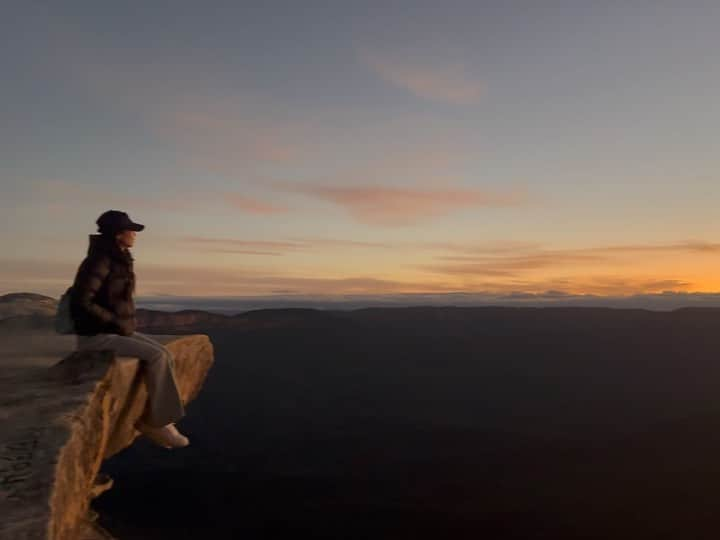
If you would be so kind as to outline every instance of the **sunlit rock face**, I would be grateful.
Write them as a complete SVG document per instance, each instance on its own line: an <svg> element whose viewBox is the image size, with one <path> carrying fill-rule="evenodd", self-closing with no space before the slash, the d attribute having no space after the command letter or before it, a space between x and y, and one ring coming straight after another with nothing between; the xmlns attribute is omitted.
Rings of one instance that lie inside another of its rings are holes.
<svg viewBox="0 0 720 540"><path fill-rule="evenodd" d="M109 538L108 534L94 523L89 507L90 501L112 485L112 479L98 475L102 461L130 445L139 434L132 426L142 413L147 394L137 357L115 357L112 351L74 351L74 336L59 336L39 330L16 335L0 334L0 517L0 539L50 539L57 540ZM176 377L183 402L188 403L198 395L214 358L213 345L207 335L196 334L181 336L153 336L174 354Z"/></svg>

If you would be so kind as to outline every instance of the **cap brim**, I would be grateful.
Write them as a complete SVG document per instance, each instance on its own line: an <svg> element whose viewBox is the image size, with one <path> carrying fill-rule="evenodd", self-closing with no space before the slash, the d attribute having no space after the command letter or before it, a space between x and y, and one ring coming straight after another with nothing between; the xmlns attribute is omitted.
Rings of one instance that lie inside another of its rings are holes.
<svg viewBox="0 0 720 540"><path fill-rule="evenodd" d="M143 224L135 223L134 223L128 227L131 230L138 231L142 231L145 227Z"/></svg>

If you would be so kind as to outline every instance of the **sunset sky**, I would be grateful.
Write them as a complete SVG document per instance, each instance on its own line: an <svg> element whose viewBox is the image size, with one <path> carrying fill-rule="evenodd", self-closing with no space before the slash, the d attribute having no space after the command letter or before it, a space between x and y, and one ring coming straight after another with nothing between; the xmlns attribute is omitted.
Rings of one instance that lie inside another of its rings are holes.
<svg viewBox="0 0 720 540"><path fill-rule="evenodd" d="M607 295L720 291L720 31L720 3L716 0L580 0L473 1L95 2L10 2L4 5L1 25L0 195L0 294L27 290L58 297L71 283L102 211L119 208L144 225L133 248L139 295L383 294L413 292L561 293Z"/></svg>

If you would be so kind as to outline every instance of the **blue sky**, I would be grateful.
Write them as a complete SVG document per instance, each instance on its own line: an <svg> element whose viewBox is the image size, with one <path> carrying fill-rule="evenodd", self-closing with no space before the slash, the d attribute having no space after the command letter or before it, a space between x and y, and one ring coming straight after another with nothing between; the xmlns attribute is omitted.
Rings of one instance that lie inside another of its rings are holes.
<svg viewBox="0 0 720 540"><path fill-rule="evenodd" d="M453 291L507 293L559 290L569 294L622 295L663 292L715 292L720 290L720 225L714 215L720 202L718 110L720 3L693 1L402 2L9 2L2 25L0 141L0 209L11 224L1 232L0 292L27 290L60 296L84 255L98 214L119 208L147 226L134 246L139 294L258 295L287 290L308 295Z"/></svg>

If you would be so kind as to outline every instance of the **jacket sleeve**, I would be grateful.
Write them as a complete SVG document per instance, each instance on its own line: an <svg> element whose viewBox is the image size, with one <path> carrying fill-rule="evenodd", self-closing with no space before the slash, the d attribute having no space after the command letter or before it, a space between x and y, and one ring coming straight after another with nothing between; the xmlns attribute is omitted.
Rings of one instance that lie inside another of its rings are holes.
<svg viewBox="0 0 720 540"><path fill-rule="evenodd" d="M107 277L110 271L110 265L107 257L88 257L83 262L79 271L75 286L73 295L78 306L84 311L105 324L116 323L117 319L116 315L111 311L96 303L95 298L104 281Z"/></svg>

